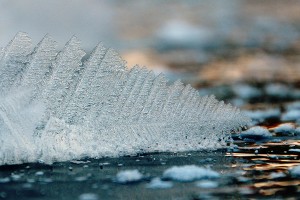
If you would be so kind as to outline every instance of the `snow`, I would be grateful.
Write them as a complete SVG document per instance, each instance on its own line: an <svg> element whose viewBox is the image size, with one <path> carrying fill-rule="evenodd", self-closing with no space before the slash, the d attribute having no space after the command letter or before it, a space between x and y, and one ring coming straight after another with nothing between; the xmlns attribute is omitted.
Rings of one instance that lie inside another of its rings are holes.
<svg viewBox="0 0 300 200"><path fill-rule="evenodd" d="M156 177L157 178L153 178L149 184L148 183L146 187L152 189L166 189L171 188L173 187L173 183L168 181L162 181L160 178Z"/></svg>
<svg viewBox="0 0 300 200"><path fill-rule="evenodd" d="M174 166L164 171L163 176L163 178L169 179L177 181L186 182L198 180L203 179L210 179L219 178L220 176L221 175L217 172L207 168L199 167L195 165L187 165L183 166Z"/></svg>
<svg viewBox="0 0 300 200"><path fill-rule="evenodd" d="M296 166L289 170L291 175L291 176L296 177L300 177L300 165Z"/></svg>
<svg viewBox="0 0 300 200"><path fill-rule="evenodd" d="M282 115L281 120L284 121L296 121L300 119L300 110L292 110L288 111Z"/></svg>
<svg viewBox="0 0 300 200"><path fill-rule="evenodd" d="M240 138L245 139L243 138L254 139L263 139L272 137L272 135L267 128L266 128L259 126L254 126L247 130L242 132L240 135Z"/></svg>
<svg viewBox="0 0 300 200"><path fill-rule="evenodd" d="M121 172L117 173L116 178L116 182L120 183L122 184L135 182L140 181L143 179L143 175L136 169L132 170L128 170L120 171Z"/></svg>

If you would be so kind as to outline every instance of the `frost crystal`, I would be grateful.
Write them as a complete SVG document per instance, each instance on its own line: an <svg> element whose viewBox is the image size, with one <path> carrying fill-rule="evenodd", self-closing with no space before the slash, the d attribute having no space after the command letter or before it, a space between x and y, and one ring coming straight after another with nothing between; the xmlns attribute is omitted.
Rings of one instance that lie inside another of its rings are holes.
<svg viewBox="0 0 300 200"><path fill-rule="evenodd" d="M224 147L230 131L238 130L249 122L248 118L243 116L238 109L218 101L212 96L200 97L197 91L189 85L185 86L178 80L170 86L163 75L155 76L153 72L143 68L135 67L131 69L127 69L124 62L114 50L105 48L102 44L98 45L88 57L83 59L85 52L81 49L79 40L75 37L71 38L62 51L56 51L56 42L47 35L34 49L30 37L25 33L18 33L12 41L0 51L0 165L42 161L46 163L89 157L118 156L126 154L135 154L139 152L164 151L182 151L202 149L215 149Z"/></svg>

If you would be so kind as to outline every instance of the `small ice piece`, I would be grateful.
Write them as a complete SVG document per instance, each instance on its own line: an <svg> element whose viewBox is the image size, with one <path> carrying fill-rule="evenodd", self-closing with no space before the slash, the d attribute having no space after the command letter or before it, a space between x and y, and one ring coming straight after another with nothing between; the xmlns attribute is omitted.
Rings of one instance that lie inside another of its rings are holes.
<svg viewBox="0 0 300 200"><path fill-rule="evenodd" d="M294 132L296 136L299 136L300 134L300 127L298 127L294 130L296 131Z"/></svg>
<svg viewBox="0 0 300 200"><path fill-rule="evenodd" d="M262 110L248 111L244 111L244 114L249 117L255 122L260 123L266 120L266 119L277 118L279 119L281 114L280 110L278 109L269 109L267 110Z"/></svg>
<svg viewBox="0 0 300 200"><path fill-rule="evenodd" d="M282 178L286 176L283 172L273 172L271 173L270 174L270 178L273 179Z"/></svg>
<svg viewBox="0 0 300 200"><path fill-rule="evenodd" d="M300 177L300 165L296 166L289 170L292 177Z"/></svg>
<svg viewBox="0 0 300 200"><path fill-rule="evenodd" d="M300 119L300 110L291 110L289 111L288 111L282 115L281 120L284 121L298 121L296 120Z"/></svg>
<svg viewBox="0 0 300 200"><path fill-rule="evenodd" d="M40 176L44 175L44 172L43 171L39 171L35 173L36 176Z"/></svg>
<svg viewBox="0 0 300 200"><path fill-rule="evenodd" d="M10 182L10 178L8 177L4 177L6 178L0 178L0 183L6 183Z"/></svg>
<svg viewBox="0 0 300 200"><path fill-rule="evenodd" d="M207 168L199 167L195 165L187 165L183 166L174 166L164 171L163 176L163 178L169 179L177 181L186 182L198 180L203 179L210 179L219 178L220 176L220 174L219 173Z"/></svg>
<svg viewBox="0 0 300 200"><path fill-rule="evenodd" d="M98 200L99 198L100 197L96 194L92 193L83 193L85 194L81 194L79 197L79 200Z"/></svg>
<svg viewBox="0 0 300 200"><path fill-rule="evenodd" d="M264 139L272 137L272 135L267 128L266 128L259 126L255 126L245 131L243 131L240 135L241 138L243 139L247 138L248 139L253 139L257 140Z"/></svg>
<svg viewBox="0 0 300 200"><path fill-rule="evenodd" d="M279 125L276 129L275 127L274 131L277 135L278 134L286 136L293 136L295 132L295 128L292 124L286 123L287 124L283 124Z"/></svg>
<svg viewBox="0 0 300 200"><path fill-rule="evenodd" d="M168 22L161 28L160 29L157 34L158 38L166 45L172 44L174 45L186 47L195 46L195 44L199 45L203 46L201 45L207 44L207 41L211 41L212 37L212 34L210 30L205 27L197 27L185 21L177 20L173 20Z"/></svg>
<svg viewBox="0 0 300 200"><path fill-rule="evenodd" d="M173 187L173 183L168 181L162 181L160 178L156 177L157 178L153 178L151 181L146 187L152 189L166 189L171 188Z"/></svg>
<svg viewBox="0 0 300 200"><path fill-rule="evenodd" d="M264 89L265 89L266 94L272 97L282 98L286 98L289 97L289 96L291 92L290 93L290 88L285 85L281 84L275 84L274 83L266 85Z"/></svg>
<svg viewBox="0 0 300 200"><path fill-rule="evenodd" d="M24 183L22 186L22 188L29 189L31 189L33 186L33 184L29 183Z"/></svg>
<svg viewBox="0 0 300 200"><path fill-rule="evenodd" d="M119 172L116 176L116 182L124 184L126 183L130 183L140 181L143 177L143 175L136 169L132 170L124 170Z"/></svg>
<svg viewBox="0 0 300 200"><path fill-rule="evenodd" d="M262 96L262 92L258 89L252 86L245 84L241 84L237 85L234 85L232 88L234 93L239 97L243 99L247 99L260 98L258 97Z"/></svg>
<svg viewBox="0 0 300 200"><path fill-rule="evenodd" d="M12 180L16 181L21 179L22 175L23 174L18 175L20 174L12 174L11 176Z"/></svg>
<svg viewBox="0 0 300 200"><path fill-rule="evenodd" d="M300 149L289 149L289 152L295 152L300 153Z"/></svg>
<svg viewBox="0 0 300 200"><path fill-rule="evenodd" d="M198 187L210 189L208 188L216 188L218 187L218 183L215 181L207 180L204 180L196 182L196 186Z"/></svg>
<svg viewBox="0 0 300 200"><path fill-rule="evenodd" d="M300 101L296 101L296 102L291 103L286 106L286 110L288 111L295 110L300 110Z"/></svg>
<svg viewBox="0 0 300 200"><path fill-rule="evenodd" d="M88 177L86 176L79 176L81 177L76 177L75 180L76 181L80 182L88 180Z"/></svg>

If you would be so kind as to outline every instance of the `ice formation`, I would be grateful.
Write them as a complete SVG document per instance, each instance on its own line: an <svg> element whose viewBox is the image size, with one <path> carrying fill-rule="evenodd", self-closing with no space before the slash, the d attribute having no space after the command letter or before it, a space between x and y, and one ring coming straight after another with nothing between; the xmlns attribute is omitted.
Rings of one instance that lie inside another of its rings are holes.
<svg viewBox="0 0 300 200"><path fill-rule="evenodd" d="M198 92L189 85L185 86L179 81L170 85L163 75L155 76L153 72L143 68L135 67L127 69L125 63L114 50L105 48L100 42L88 57L81 48L80 41L73 36L61 51L56 51L56 42L47 34L35 48L29 36L25 33L20 32L15 37L0 53L0 165L33 162L42 162L49 163L89 157L118 156L126 154L135 154L139 152L164 151L181 151L203 149L215 149L224 147L231 131L237 130L248 123L248 118L243 116L238 109L218 101L212 96L199 97Z"/></svg>

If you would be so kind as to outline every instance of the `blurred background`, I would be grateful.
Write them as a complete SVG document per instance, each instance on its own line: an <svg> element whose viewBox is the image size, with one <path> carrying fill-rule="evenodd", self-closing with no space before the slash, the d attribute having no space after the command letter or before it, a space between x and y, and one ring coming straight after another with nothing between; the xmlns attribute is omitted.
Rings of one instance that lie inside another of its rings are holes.
<svg viewBox="0 0 300 200"><path fill-rule="evenodd" d="M101 40L106 46L115 48L128 63L128 67L138 64L152 69L158 73L163 72L171 81L180 78L184 83L188 83L198 88L201 94L215 94L219 99L223 99L238 106L244 106L250 103L294 101L300 99L300 0L230 0L226 1L220 0L150 0L51 0L0 0L0 46L4 47L18 31L27 32L32 38L34 43L38 43L47 32L62 46L74 35L81 39L83 49L88 52Z"/></svg>

